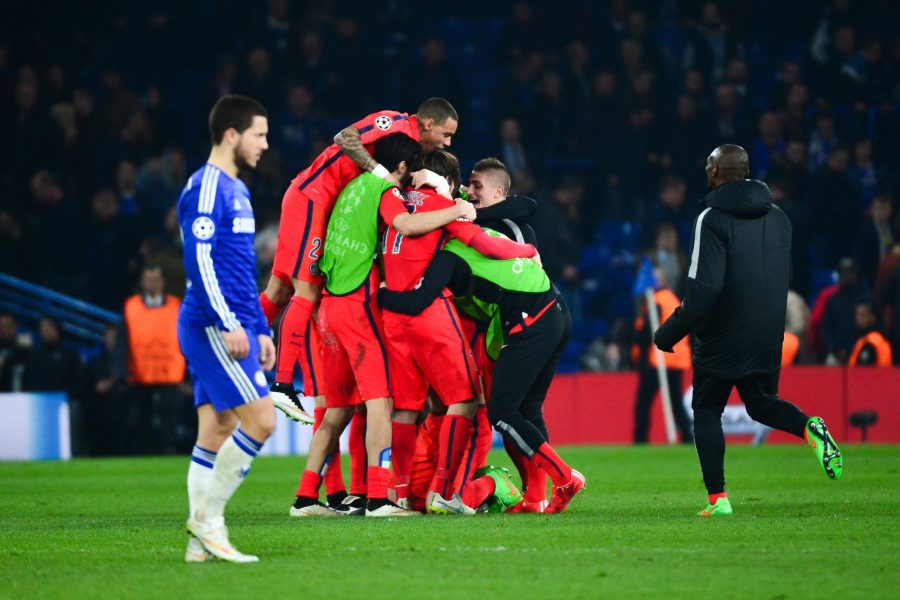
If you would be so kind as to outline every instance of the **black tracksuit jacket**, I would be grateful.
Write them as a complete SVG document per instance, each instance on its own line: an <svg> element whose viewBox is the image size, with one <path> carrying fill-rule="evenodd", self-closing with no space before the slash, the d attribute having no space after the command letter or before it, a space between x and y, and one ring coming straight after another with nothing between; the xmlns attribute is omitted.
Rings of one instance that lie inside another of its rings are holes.
<svg viewBox="0 0 900 600"><path fill-rule="evenodd" d="M744 180L720 186L701 201L701 211L694 224L691 259L683 303L657 331L655 337L656 345L667 352L686 334L693 334L694 368L717 377L735 379L755 374L771 373L780 369L787 297L791 272L791 248L792 226L784 212L772 203L768 185L756 180Z"/></svg>

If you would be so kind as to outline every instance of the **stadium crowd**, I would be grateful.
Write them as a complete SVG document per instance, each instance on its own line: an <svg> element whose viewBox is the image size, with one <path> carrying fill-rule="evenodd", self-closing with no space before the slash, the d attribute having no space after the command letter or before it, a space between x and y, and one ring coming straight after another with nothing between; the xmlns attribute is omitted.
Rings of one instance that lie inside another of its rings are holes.
<svg viewBox="0 0 900 600"><path fill-rule="evenodd" d="M738 143L750 152L751 177L763 179L794 224L793 289L786 328L800 339L799 362L848 363L858 338L879 327L900 358L900 217L893 211L900 174L900 71L900 7L889 1L814 0L733 2L617 0L574 3L564 11L552 2L455 2L452 17L437 3L391 2L373 9L371 3L272 1L251 5L231 0L217 3L49 3L67 18L40 19L44 5L20 3L0 28L0 113L7 139L0 147L0 271L120 312L148 266L159 266L167 293L181 297L185 285L175 204L187 175L202 162L208 143L201 116L224 93L242 93L262 101L271 115L271 149L247 179L257 217L257 247L263 284L273 257L281 198L289 182L346 124L380 107L412 112L421 99L436 95L450 99L460 112L460 128L452 147L466 169L484 156L498 156L512 172L513 193L535 197L540 204L533 218L545 267L569 300L578 333L566 356L570 368L627 369L636 307L631 287L640 254L649 255L677 294L685 274L696 201L707 192L703 169L708 153L720 143ZM2 389L29 389L29 366L42 360L41 372L73 369L53 322L29 323L35 348L24 348L11 315L3 315ZM77 377L65 378L75 396L92 397L130 390L123 332L110 331L105 347ZM859 306L874 307L874 319L858 319Z"/></svg>

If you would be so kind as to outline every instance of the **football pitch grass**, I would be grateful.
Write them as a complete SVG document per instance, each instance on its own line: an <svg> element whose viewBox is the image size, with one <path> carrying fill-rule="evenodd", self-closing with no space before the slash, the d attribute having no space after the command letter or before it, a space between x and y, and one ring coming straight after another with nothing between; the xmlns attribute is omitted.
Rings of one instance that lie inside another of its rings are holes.
<svg viewBox="0 0 900 600"><path fill-rule="evenodd" d="M227 512L232 541L244 552L259 554L261 562L249 565L183 563L186 512L185 477L188 458L96 459L56 463L0 463L0 598L386 598L794 598L898 598L900 590L900 446L846 446L844 476L838 483L827 479L805 445L729 446L726 468L735 516L710 522L694 516L706 500L693 447L562 447L561 455L586 475L589 486L562 515L477 515L473 517L429 517L385 520L357 518L300 519L287 517L303 458L260 458ZM492 453L494 464L510 465L502 451Z"/></svg>

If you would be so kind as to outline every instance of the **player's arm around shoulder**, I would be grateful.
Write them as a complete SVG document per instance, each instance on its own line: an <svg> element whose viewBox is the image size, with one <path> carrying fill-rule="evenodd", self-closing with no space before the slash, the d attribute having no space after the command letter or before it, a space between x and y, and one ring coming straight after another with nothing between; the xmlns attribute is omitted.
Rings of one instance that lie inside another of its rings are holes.
<svg viewBox="0 0 900 600"><path fill-rule="evenodd" d="M371 156L365 148L362 141L359 130L353 126L347 126L336 134L333 139L334 143L358 166L362 169L383 177L382 173L376 173L375 169L381 165ZM386 172L385 168L381 167Z"/></svg>

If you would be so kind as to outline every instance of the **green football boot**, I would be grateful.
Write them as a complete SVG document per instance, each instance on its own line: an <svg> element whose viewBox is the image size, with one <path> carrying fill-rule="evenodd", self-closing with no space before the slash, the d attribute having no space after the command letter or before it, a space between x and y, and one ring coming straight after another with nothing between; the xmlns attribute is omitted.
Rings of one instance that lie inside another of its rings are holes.
<svg viewBox="0 0 900 600"><path fill-rule="evenodd" d="M504 512L521 501L524 495L511 480L511 475L508 469L490 465L476 471L475 479L486 475L492 478L495 483L495 490L487 504L487 512Z"/></svg>
<svg viewBox="0 0 900 600"><path fill-rule="evenodd" d="M715 504L708 504L704 509L697 513L699 517L710 517L731 516L733 511L728 497L719 497Z"/></svg>
<svg viewBox="0 0 900 600"><path fill-rule="evenodd" d="M808 419L805 429L804 437L827 475L832 479L837 480L842 476L842 456L839 448L830 434L822 418L814 416Z"/></svg>

